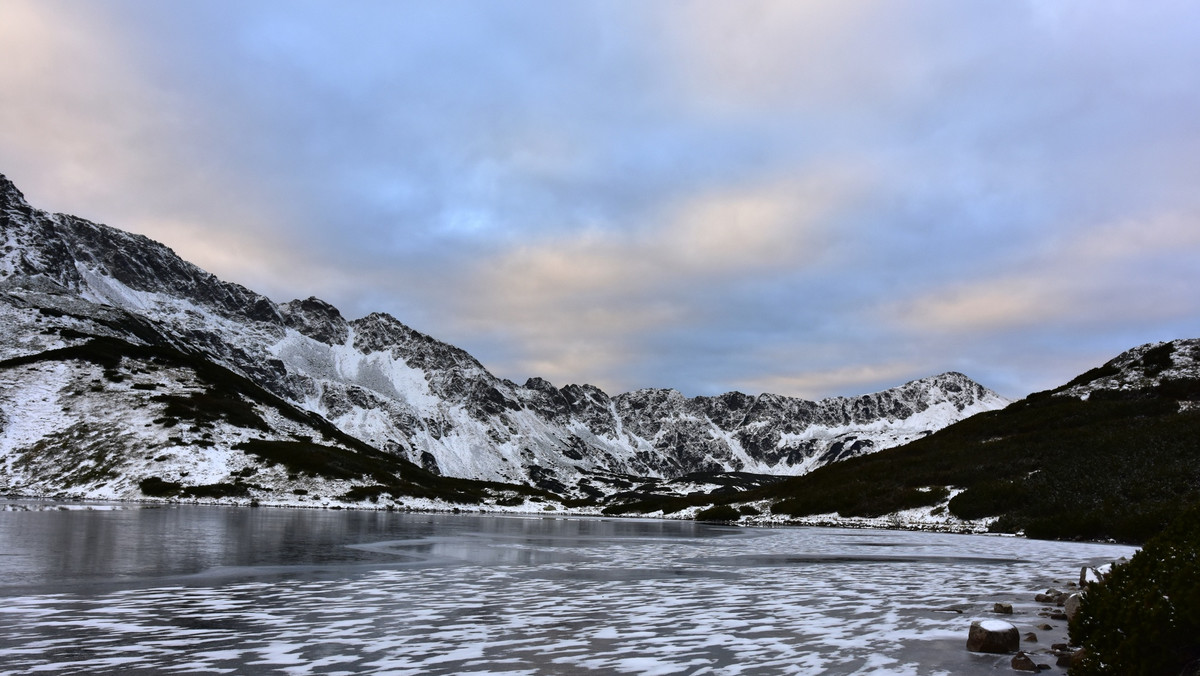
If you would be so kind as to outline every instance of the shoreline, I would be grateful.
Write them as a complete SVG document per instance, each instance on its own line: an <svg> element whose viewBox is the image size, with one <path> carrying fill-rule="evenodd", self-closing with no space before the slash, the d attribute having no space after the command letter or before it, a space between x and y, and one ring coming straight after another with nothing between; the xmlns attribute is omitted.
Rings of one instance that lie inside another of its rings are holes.
<svg viewBox="0 0 1200 676"><path fill-rule="evenodd" d="M500 505L471 506L421 498L383 505L329 501L319 504L283 501L201 499L183 500L159 498L83 498L64 496L32 496L0 494L0 511L91 510L180 506L206 506L320 510L446 514L476 514L493 515L635 519L653 519L675 521L695 521L694 515L700 508L688 508L672 514L646 513L605 514L599 509L562 508L558 505L547 505L554 509L533 509L534 502L511 506ZM708 523L752 528L810 527L981 535L1004 538L1027 538L1023 533L1003 533L988 531L993 518L976 521L912 519L890 515L882 517L842 517L832 514L795 518L759 514L745 517L737 521L702 521ZM1099 544L1124 544L1103 540L1074 540Z"/></svg>

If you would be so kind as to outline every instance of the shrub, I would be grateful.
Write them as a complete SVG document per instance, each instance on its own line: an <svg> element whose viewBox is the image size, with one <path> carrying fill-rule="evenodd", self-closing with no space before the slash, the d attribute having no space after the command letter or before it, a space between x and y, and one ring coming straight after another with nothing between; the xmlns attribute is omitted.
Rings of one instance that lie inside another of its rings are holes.
<svg viewBox="0 0 1200 676"><path fill-rule="evenodd" d="M144 495L152 497L167 497L176 496L182 491L182 485L177 482L168 482L159 477L149 477L139 481L139 488Z"/></svg>
<svg viewBox="0 0 1200 676"><path fill-rule="evenodd" d="M189 487L182 489L182 496L189 498L214 498L237 497L248 497L250 485L244 484L216 483L214 484L206 484Z"/></svg>
<svg viewBox="0 0 1200 676"><path fill-rule="evenodd" d="M1069 671L1074 676L1109 674L1143 676L1180 674L1184 667L1200 660L1200 556L1200 505L1196 505L1177 518L1169 527L1146 543L1145 547L1127 563L1116 567L1106 582L1091 587L1084 596L1079 612L1070 625L1071 641L1086 648L1085 658Z"/></svg>
<svg viewBox="0 0 1200 676"><path fill-rule="evenodd" d="M1011 532L1022 530L1032 538L1109 539L1133 543L1145 542L1200 496L1200 411L1180 411L1179 400L1200 400L1200 381L1175 379L1147 391L1120 392L1120 397L1108 399L1097 393L1088 400L1035 394L1002 410L977 415L907 445L825 465L812 472L744 493L740 501L773 500L772 513L797 517L836 512L844 516L877 516L915 507L932 507L949 495L943 490L927 491L926 486L964 488L948 505L950 514L962 518L1000 517L992 530Z"/></svg>
<svg viewBox="0 0 1200 676"><path fill-rule="evenodd" d="M741 513L735 508L729 505L717 505L700 511L696 514L695 519L701 521L736 521L741 518Z"/></svg>

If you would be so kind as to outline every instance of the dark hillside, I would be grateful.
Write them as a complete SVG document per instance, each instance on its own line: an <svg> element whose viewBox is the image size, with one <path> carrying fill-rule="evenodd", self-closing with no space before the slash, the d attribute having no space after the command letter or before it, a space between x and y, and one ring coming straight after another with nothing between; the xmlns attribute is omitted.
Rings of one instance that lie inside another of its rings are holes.
<svg viewBox="0 0 1200 676"><path fill-rule="evenodd" d="M1200 502L1200 394L1200 380L1177 377L1145 388L1093 391L1087 399L1041 392L999 411L980 414L905 446L827 466L808 474L759 489L757 496L777 499L772 511L793 516L838 512L843 516L876 516L911 507L937 504L949 487L965 489L948 503L951 513L961 518L1000 517L992 529L1000 531L1024 530L1029 537L1105 539L1139 543L1156 533L1190 504Z"/></svg>

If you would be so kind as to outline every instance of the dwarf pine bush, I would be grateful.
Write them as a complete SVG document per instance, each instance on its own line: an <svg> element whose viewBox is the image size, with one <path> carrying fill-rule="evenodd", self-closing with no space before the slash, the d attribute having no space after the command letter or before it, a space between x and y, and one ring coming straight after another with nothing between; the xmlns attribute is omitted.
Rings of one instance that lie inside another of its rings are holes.
<svg viewBox="0 0 1200 676"><path fill-rule="evenodd" d="M1086 657L1069 671L1072 676L1088 676L1106 674L1136 676L1176 676L1200 661L1200 504L1185 512L1161 533L1153 538L1127 563L1116 567L1106 582L1092 586L1084 596L1079 612L1070 625L1070 640L1086 649Z"/></svg>

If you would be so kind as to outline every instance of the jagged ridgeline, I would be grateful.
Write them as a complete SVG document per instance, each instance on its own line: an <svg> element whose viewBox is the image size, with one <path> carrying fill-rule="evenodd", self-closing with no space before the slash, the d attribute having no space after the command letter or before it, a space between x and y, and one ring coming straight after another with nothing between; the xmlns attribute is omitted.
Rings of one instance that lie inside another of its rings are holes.
<svg viewBox="0 0 1200 676"><path fill-rule="evenodd" d="M192 265L158 242L69 215L47 213L30 206L12 183L0 176L0 381L0 490L14 494L112 498L217 496L237 500L327 503L428 496L512 503L560 497L575 505L593 504L637 487L690 477L740 490L917 439L973 414L1002 407L1008 402L959 373L943 374L870 395L810 401L767 394L687 398L672 389L649 389L612 396L589 384L558 387L536 377L521 385L495 377L470 355L381 313L347 320L335 307L314 297L280 304ZM492 483L454 485L450 478Z"/></svg>

